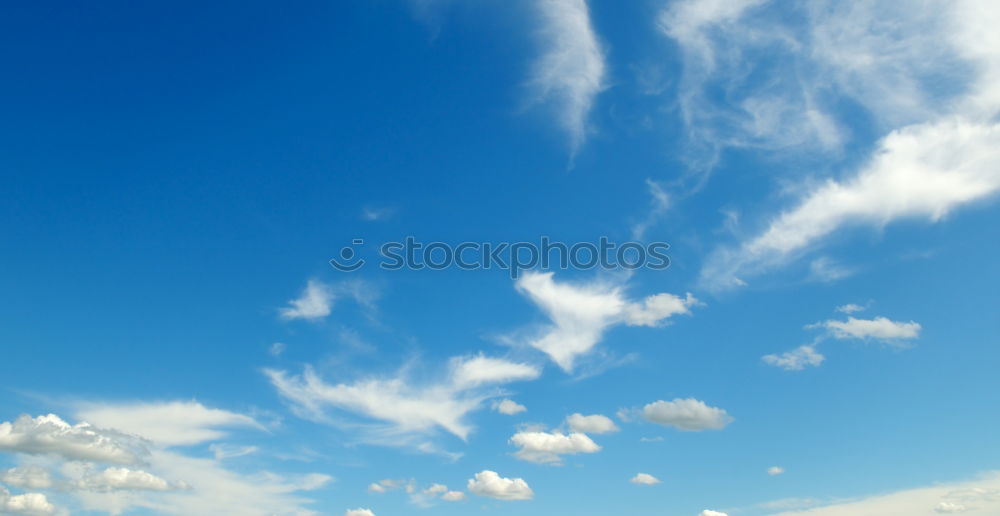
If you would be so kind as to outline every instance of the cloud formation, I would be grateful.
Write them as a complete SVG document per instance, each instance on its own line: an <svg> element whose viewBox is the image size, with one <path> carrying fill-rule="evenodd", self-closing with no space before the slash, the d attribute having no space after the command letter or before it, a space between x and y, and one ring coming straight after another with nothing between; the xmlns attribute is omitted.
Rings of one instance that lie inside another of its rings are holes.
<svg viewBox="0 0 1000 516"><path fill-rule="evenodd" d="M262 425L249 416L220 409L209 408L196 401L171 401L167 402L113 404L80 404L77 408L76 414L78 418L102 426L117 429L128 433L142 436L164 446L175 446L192 445L223 438L229 434L224 428L248 428L263 429Z"/></svg>
<svg viewBox="0 0 1000 516"><path fill-rule="evenodd" d="M709 406L702 401L691 398L685 399L677 398L671 401L660 400L646 405L642 410L642 415L647 421L666 426L672 426L680 430L687 431L721 430L734 420L725 410Z"/></svg>
<svg viewBox="0 0 1000 516"><path fill-rule="evenodd" d="M521 500L529 500L534 497L534 493L527 483L522 478L506 478L491 470L484 470L475 474L474 478L468 480L467 485L468 491L478 496L510 501Z"/></svg>
<svg viewBox="0 0 1000 516"><path fill-rule="evenodd" d="M0 485L0 513L5 514L35 516L44 516L56 513L56 507L50 503L45 495L40 493L28 493L17 495L11 495L9 491Z"/></svg>
<svg viewBox="0 0 1000 516"><path fill-rule="evenodd" d="M574 153L585 141L587 134L587 119L595 98L604 86L605 69L604 54L592 25L587 0L541 0L535 4L541 19L540 39L544 50L534 65L530 82L535 91L536 101L550 103L558 114L559 123L569 136L571 149Z"/></svg>
<svg viewBox="0 0 1000 516"><path fill-rule="evenodd" d="M322 379L312 368L307 366L301 375L290 375L285 371L265 370L273 385L302 417L329 423L334 421L328 415L328 409L335 409L355 414L363 418L382 422L374 426L365 426L366 438L385 444L399 442L407 436L426 435L440 428L464 440L473 428L465 419L469 413L480 408L485 400L498 394L496 387L507 383L536 379L542 371L528 364L475 355L451 359L441 377L429 382L417 382L409 379L405 370L394 376L382 378L366 378L350 383L331 384Z"/></svg>
<svg viewBox="0 0 1000 516"><path fill-rule="evenodd" d="M510 442L520 449L513 454L519 459L531 462L557 464L561 462L561 455L567 455L583 453L596 453L602 448L585 434L577 433L564 434L559 432L526 431L517 433L511 437Z"/></svg>
<svg viewBox="0 0 1000 516"><path fill-rule="evenodd" d="M815 345L803 345L790 351L780 354L771 354L763 356L762 359L767 364L789 371L797 371L805 369L807 367L817 367L821 365L825 359L825 356L819 353L816 349Z"/></svg>
<svg viewBox="0 0 1000 516"><path fill-rule="evenodd" d="M568 372L572 371L578 358L592 351L609 327L619 324L634 326L657 326L673 315L690 314L690 308L699 303L690 293L684 298L665 293L650 296L639 302L630 302L625 298L621 287L599 282L579 285L555 282L552 272L542 273L530 272L523 275L516 283L517 290L531 299L550 319L551 323L536 336L528 340L529 345L547 354L559 367Z"/></svg>
<svg viewBox="0 0 1000 516"><path fill-rule="evenodd" d="M124 464L134 464L140 462L146 451L141 441L131 436L114 431L94 427L87 423L72 425L53 414L33 418L27 415L22 415L13 422L0 422L0 451L14 452L26 454L59 456L69 460L77 460Z"/></svg>
<svg viewBox="0 0 1000 516"><path fill-rule="evenodd" d="M631 483L642 485L653 485L661 483L659 479L652 475L645 473L638 473L630 479Z"/></svg>
<svg viewBox="0 0 1000 516"><path fill-rule="evenodd" d="M515 415L527 411L527 407L509 399L502 399L504 400L495 401L492 405L493 410L504 415Z"/></svg>
<svg viewBox="0 0 1000 516"><path fill-rule="evenodd" d="M605 416L599 414L589 415L586 416L579 413L574 413L566 418L566 423L572 432L577 432L593 434L603 434L616 432L620 430L611 419Z"/></svg>

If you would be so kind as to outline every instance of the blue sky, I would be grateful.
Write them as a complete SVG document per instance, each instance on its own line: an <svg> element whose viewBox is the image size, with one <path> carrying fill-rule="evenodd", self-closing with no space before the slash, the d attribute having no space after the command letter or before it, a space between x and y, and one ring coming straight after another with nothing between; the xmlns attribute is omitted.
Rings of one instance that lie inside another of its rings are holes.
<svg viewBox="0 0 1000 516"><path fill-rule="evenodd" d="M688 0L625 2L590 0L449 1L361 0L280 5L258 1L9 5L0 23L5 108L0 127L0 311L0 514L326 514L352 516L507 514L616 514L698 516L987 515L1000 513L998 265L1000 205L1000 8L986 0L866 3ZM612 241L667 242L671 264L667 270L528 270L383 270L374 265L378 245L409 236L424 242ZM327 263L356 238L367 267L340 272Z"/></svg>

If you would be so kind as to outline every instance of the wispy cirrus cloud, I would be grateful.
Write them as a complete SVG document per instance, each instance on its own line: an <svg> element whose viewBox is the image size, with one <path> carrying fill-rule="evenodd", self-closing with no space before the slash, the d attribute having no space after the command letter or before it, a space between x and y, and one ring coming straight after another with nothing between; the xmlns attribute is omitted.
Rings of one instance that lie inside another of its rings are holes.
<svg viewBox="0 0 1000 516"><path fill-rule="evenodd" d="M300 376L283 371L265 370L274 387L300 416L317 421L365 429L363 440L384 444L428 446L424 438L438 430L443 430L465 440L474 427L465 420L468 414L481 408L485 400L503 394L499 387L507 383L537 379L542 371L533 365L480 355L453 357L444 370L433 381L415 381L406 369L386 377L370 377L346 383L329 383L308 365ZM354 416L355 422L349 423L331 415L331 411Z"/></svg>
<svg viewBox="0 0 1000 516"><path fill-rule="evenodd" d="M586 0L541 0L535 3L535 8L541 19L539 37L542 53L533 66L530 82L535 92L535 101L550 104L556 112L559 123L569 136L571 150L575 153L587 138L588 116L597 95L604 87L606 68L603 50L594 29Z"/></svg>
<svg viewBox="0 0 1000 516"><path fill-rule="evenodd" d="M1000 130L994 119L1000 108L1000 45L990 28L1000 21L1000 7L984 0L932 1L913 6L889 1L850 3L820 1L786 6L802 16L805 26L790 25L786 17L776 16L776 3L756 0L735 2L695 0L674 3L664 11L661 26L683 49L685 74L679 104L692 139L714 148L739 147L803 150L825 149L837 162L842 142L861 136L849 134L834 107L845 100L862 106L872 118L879 135L870 156L859 165L843 165L837 176L800 178L791 202L736 245L718 247L707 259L701 273L702 285L715 290L742 286L753 277L778 269L821 247L830 236L849 227L884 227L898 220L912 219L938 222L961 207L995 197L1000 190ZM813 275L824 282L848 276L851 268L814 260ZM796 73L769 74L767 82L754 79L779 65Z"/></svg>

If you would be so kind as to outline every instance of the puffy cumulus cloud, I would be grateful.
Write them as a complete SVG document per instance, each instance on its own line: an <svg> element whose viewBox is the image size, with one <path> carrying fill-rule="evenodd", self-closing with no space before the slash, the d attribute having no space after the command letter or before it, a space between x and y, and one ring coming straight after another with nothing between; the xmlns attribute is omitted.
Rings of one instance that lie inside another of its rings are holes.
<svg viewBox="0 0 1000 516"><path fill-rule="evenodd" d="M566 418L566 423L573 432L578 432L594 434L603 434L616 432L620 430L611 419L603 415L598 414L592 415L583 415L579 413L574 413Z"/></svg>
<svg viewBox="0 0 1000 516"><path fill-rule="evenodd" d="M506 478L491 470L484 470L475 474L474 478L468 480L467 485L468 491L476 495L501 500L529 500L534 497L534 493L527 483L522 478Z"/></svg>
<svg viewBox="0 0 1000 516"><path fill-rule="evenodd" d="M657 294L637 303L628 301L624 296L621 287L603 283L581 284L557 283L553 278L553 273L528 272L516 282L516 289L533 301L551 320L551 324L529 341L529 345L545 353L566 372L572 371L578 358L590 352L598 343L607 329L617 324L625 324L635 326L654 326L662 323L671 316L690 313L690 308L699 302L689 293L685 299L669 294Z"/></svg>
<svg viewBox="0 0 1000 516"><path fill-rule="evenodd" d="M375 516L375 514L372 510L368 509L360 508L355 509L349 509L345 512L344 516Z"/></svg>
<svg viewBox="0 0 1000 516"><path fill-rule="evenodd" d="M527 411L527 407L509 399L502 399L504 400L495 401L492 405L493 410L499 413L507 415L515 415Z"/></svg>
<svg viewBox="0 0 1000 516"><path fill-rule="evenodd" d="M561 455L584 453L595 453L601 450L600 446L583 433L577 433L563 434L558 432L526 431L517 433L511 437L510 442L521 449L513 454L521 460L538 463L561 463Z"/></svg>
<svg viewBox="0 0 1000 516"><path fill-rule="evenodd" d="M313 321L322 319L330 315L334 302L339 298L349 298L366 307L372 307L378 295L376 289L368 283L358 280L344 282L336 284L329 284L314 280L309 280L305 288L298 298L288 301L288 306L279 310L280 317L285 320L303 319Z"/></svg>
<svg viewBox="0 0 1000 516"><path fill-rule="evenodd" d="M251 417L221 409L209 408L195 401L174 401L168 402L114 404L89 403L78 405L76 413L79 418L103 426L138 435L160 445L168 446L197 444L223 438L228 434L219 428L225 427L242 427L262 429L263 427Z"/></svg>
<svg viewBox="0 0 1000 516"><path fill-rule="evenodd" d="M920 324L912 321L908 322L897 322L881 316L869 320L850 317L845 321L829 320L814 324L809 328L825 328L837 339L874 339L888 341L912 339L917 338L922 328Z"/></svg>
<svg viewBox="0 0 1000 516"><path fill-rule="evenodd" d="M729 516L725 513L712 510L704 510L698 515L701 516Z"/></svg>
<svg viewBox="0 0 1000 516"><path fill-rule="evenodd" d="M630 479L631 483L643 485L653 485L661 483L659 479L652 475L645 473L638 473Z"/></svg>
<svg viewBox="0 0 1000 516"><path fill-rule="evenodd" d="M702 401L691 398L685 399L678 398L671 401L665 401L661 400L645 405L642 410L643 417L648 421L665 426L672 426L681 430L688 431L718 430L723 428L734 420L724 409L709 406Z"/></svg>
<svg viewBox="0 0 1000 516"><path fill-rule="evenodd" d="M45 495L40 493L28 493L16 495L12 495L6 488L0 486L0 514L5 514L35 516L42 516L56 513L56 507L50 503Z"/></svg>
<svg viewBox="0 0 1000 516"><path fill-rule="evenodd" d="M19 488L26 489L46 489L53 487L53 481L51 473L47 469L37 466L31 465L27 465L9 469L0 476L0 482Z"/></svg>
<svg viewBox="0 0 1000 516"><path fill-rule="evenodd" d="M74 460L129 464L139 463L147 451L139 439L116 431L97 428L87 423L70 424L53 414L33 418L27 415L22 415L13 422L0 422L0 451L39 455L52 455Z"/></svg>
<svg viewBox="0 0 1000 516"><path fill-rule="evenodd" d="M532 365L476 355L451 359L444 373L432 381L416 382L409 378L407 370L400 371L398 375L385 378L368 378L349 383L330 384L320 378L312 368L307 366L302 375L290 375L283 371L265 370L273 385L300 416L323 422L337 424L326 414L329 408L352 413L380 423L364 425L366 441L384 444L413 444L411 439L441 429L465 440L472 428L464 419L469 413L480 408L485 400L498 394L496 387L509 382L531 380L539 376L540 370ZM426 449L427 443L419 443Z"/></svg>
<svg viewBox="0 0 1000 516"><path fill-rule="evenodd" d="M1000 514L1000 472L994 471L969 481L937 484L930 486L904 490L801 510L782 511L775 516L854 516L860 514L874 514L892 516L938 516L942 514L961 514L965 516L988 516Z"/></svg>
<svg viewBox="0 0 1000 516"><path fill-rule="evenodd" d="M780 354L771 354L763 356L762 359L767 364L790 371L795 371L802 370L809 366L813 367L817 367L821 365L825 359L825 356L819 353L816 349L815 345L804 345L790 351Z"/></svg>
<svg viewBox="0 0 1000 516"><path fill-rule="evenodd" d="M592 25L586 0L542 0L535 4L542 21L540 35L544 51L534 65L531 82L535 89L537 101L551 103L557 111L560 124L569 135L572 151L576 151L586 138L588 114L596 96L604 86L605 68L604 55Z"/></svg>
<svg viewBox="0 0 1000 516"><path fill-rule="evenodd" d="M785 473L785 469L783 467L777 466L773 466L767 469L767 474L773 476L781 475L781 474Z"/></svg>

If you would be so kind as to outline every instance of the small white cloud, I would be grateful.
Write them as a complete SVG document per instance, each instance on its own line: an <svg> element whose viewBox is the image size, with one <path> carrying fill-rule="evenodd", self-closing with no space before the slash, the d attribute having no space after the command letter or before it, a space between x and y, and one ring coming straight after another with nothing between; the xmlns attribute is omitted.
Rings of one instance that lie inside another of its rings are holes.
<svg viewBox="0 0 1000 516"><path fill-rule="evenodd" d="M768 364L777 367L790 371L803 370L806 366L819 367L825 359L825 356L817 352L814 345L803 345L791 351L786 352L779 355L775 354L770 354L762 357L763 361Z"/></svg>
<svg viewBox="0 0 1000 516"><path fill-rule="evenodd" d="M574 413L566 418L566 422L572 432L578 432L594 434L603 434L616 432L620 430L611 419L605 416L598 414L585 416L579 413Z"/></svg>
<svg viewBox="0 0 1000 516"><path fill-rule="evenodd" d="M514 455L521 460L538 463L561 463L561 455L584 453L595 453L601 450L600 446L583 433L571 433L567 435L557 432L529 431L527 432L520 432L511 437L510 442L520 448Z"/></svg>
<svg viewBox="0 0 1000 516"><path fill-rule="evenodd" d="M857 273L855 269L842 265L827 257L820 257L811 261L809 267L810 272L809 276L811 280L824 283L832 283L851 276Z"/></svg>
<svg viewBox="0 0 1000 516"><path fill-rule="evenodd" d="M698 515L701 516L729 516L725 513L712 510L704 510Z"/></svg>
<svg viewBox="0 0 1000 516"><path fill-rule="evenodd" d="M0 423L0 451L39 455L55 455L71 460L75 460L130 464L140 462L140 457L146 454L147 450L137 438L114 431L97 428L87 423L71 425L54 414L33 418L27 415L22 415L12 423L6 422Z"/></svg>
<svg viewBox="0 0 1000 516"><path fill-rule="evenodd" d="M857 304L849 303L836 308L836 311L842 313L847 314L851 314L863 311L867 308Z"/></svg>
<svg viewBox="0 0 1000 516"><path fill-rule="evenodd" d="M452 376L454 385L459 389L467 389L480 386L484 384L495 384L536 379L542 372L536 367L528 364L513 362L503 359L486 357L481 354L471 357L456 357L451 360L453 371Z"/></svg>
<svg viewBox="0 0 1000 516"><path fill-rule="evenodd" d="M720 430L733 421L724 409L707 406L704 402L692 398L686 399L677 398L671 401L658 401L648 404L643 408L642 413L645 419L651 422L666 426L672 426L685 431Z"/></svg>
<svg viewBox="0 0 1000 516"><path fill-rule="evenodd" d="M526 407L510 399L502 399L504 400L497 401L493 403L492 408L497 412L506 415L515 415L527 411Z"/></svg>
<svg viewBox="0 0 1000 516"><path fill-rule="evenodd" d="M55 506L49 502L44 494L38 493L28 493L17 495L11 495L7 489L0 485L0 513L5 514L35 516L41 516L54 514L56 510Z"/></svg>
<svg viewBox="0 0 1000 516"><path fill-rule="evenodd" d="M889 341L911 339L917 338L922 328L920 324L912 321L908 322L896 322L880 316L869 320L856 318L851 316L845 321L828 320L808 326L809 328L820 327L829 330L834 337L840 339L873 339Z"/></svg>
<svg viewBox="0 0 1000 516"><path fill-rule="evenodd" d="M299 298L288 301L290 306L280 310L281 318L288 320L298 319L315 320L328 316L331 311L331 306L334 296L333 292L329 286L316 280L309 280L306 287Z"/></svg>
<svg viewBox="0 0 1000 516"><path fill-rule="evenodd" d="M768 467L767 473L768 475L775 476L785 473L785 469L783 467L777 466L773 466L769 468Z"/></svg>
<svg viewBox="0 0 1000 516"><path fill-rule="evenodd" d="M643 485L653 485L661 483L659 479L652 475L645 473L638 473L630 479L631 483Z"/></svg>
<svg viewBox="0 0 1000 516"><path fill-rule="evenodd" d="M465 499L465 494L460 491L449 491L441 495L441 499L445 501L454 502L461 501Z"/></svg>
<svg viewBox="0 0 1000 516"><path fill-rule="evenodd" d="M359 508L357 509L350 509L345 512L344 516L375 516L374 512L369 509Z"/></svg>
<svg viewBox="0 0 1000 516"><path fill-rule="evenodd" d="M371 222L388 219L394 215L396 210L390 207L385 207L367 206L362 209L361 218L366 221L371 221Z"/></svg>
<svg viewBox="0 0 1000 516"><path fill-rule="evenodd" d="M474 478L468 480L467 489L472 493L478 496L510 501L517 500L529 500L534 497L534 493L527 483L522 478L506 478L493 471L484 470L475 474Z"/></svg>
<svg viewBox="0 0 1000 516"><path fill-rule="evenodd" d="M277 357L284 353L286 349L286 344L279 342L275 342L270 346L268 351L270 355Z"/></svg>

